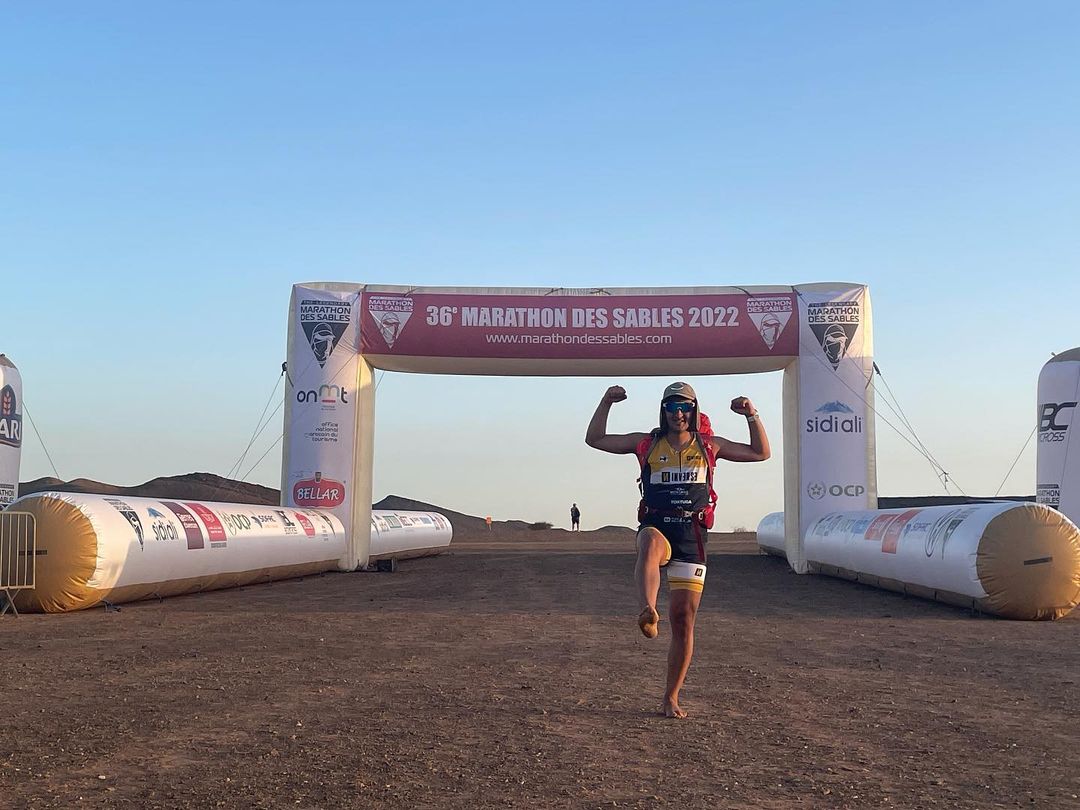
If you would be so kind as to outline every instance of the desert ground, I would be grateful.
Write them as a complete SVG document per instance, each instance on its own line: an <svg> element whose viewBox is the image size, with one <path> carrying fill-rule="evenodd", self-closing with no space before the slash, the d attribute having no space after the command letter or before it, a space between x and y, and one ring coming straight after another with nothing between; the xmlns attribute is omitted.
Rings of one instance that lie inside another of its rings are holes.
<svg viewBox="0 0 1080 810"><path fill-rule="evenodd" d="M16 808L493 808L1080 807L1080 689L1080 614L1050 623L1011 622L830 578L796 575L780 560L757 555L752 535L714 535L694 661L681 701L691 717L678 721L659 716L668 635L649 641L637 631L630 529L574 533L498 523L490 532L467 520L446 555L402 562L396 572L336 574L64 615L0 617L0 669L6 698L0 705L0 806Z"/></svg>

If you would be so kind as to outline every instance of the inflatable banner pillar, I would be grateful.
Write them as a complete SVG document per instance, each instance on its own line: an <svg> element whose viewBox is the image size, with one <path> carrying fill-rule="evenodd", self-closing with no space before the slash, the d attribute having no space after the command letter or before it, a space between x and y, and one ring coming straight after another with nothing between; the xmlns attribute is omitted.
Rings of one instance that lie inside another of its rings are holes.
<svg viewBox="0 0 1080 810"><path fill-rule="evenodd" d="M1080 524L1080 447L1070 447L1076 432L1069 428L1075 422L1080 394L1080 348L1075 348L1055 356L1042 367L1038 382L1037 502L1057 509L1075 523Z"/></svg>
<svg viewBox="0 0 1080 810"><path fill-rule="evenodd" d="M821 284L799 287L800 353L798 364L788 368L785 379L785 448L791 437L798 435L798 471L785 468L785 480L793 473L800 484L797 513L789 516L785 505L786 551L789 564L800 574L809 570L802 546L808 527L827 512L873 509L877 504L873 419L873 359L870 299L864 286L840 292L832 285ZM798 425L791 425L788 412L798 413Z"/></svg>
<svg viewBox="0 0 1080 810"><path fill-rule="evenodd" d="M331 509L346 528L345 553L339 563L340 570L355 570L366 565L369 557L374 430L374 369L360 354L358 305L360 297L355 285L328 284L317 287L294 286L290 308L281 493L281 505L302 508L318 507Z"/></svg>
<svg viewBox="0 0 1080 810"><path fill-rule="evenodd" d="M861 284L827 283L795 286L622 289L434 288L313 282L294 286L290 305L282 505L332 508L349 533L348 550L339 565L346 571L368 564L374 423L373 370L503 376L659 376L671 380L702 375L785 371L783 412L785 545L790 565L801 574L808 570L801 539L811 523L827 512L876 508L876 483L871 380L873 367L869 290ZM636 505L627 504L628 523ZM780 421L766 413L768 425Z"/></svg>
<svg viewBox="0 0 1080 810"><path fill-rule="evenodd" d="M18 495L22 440L22 390L20 374L14 364L4 355L0 353L0 510L14 501Z"/></svg>

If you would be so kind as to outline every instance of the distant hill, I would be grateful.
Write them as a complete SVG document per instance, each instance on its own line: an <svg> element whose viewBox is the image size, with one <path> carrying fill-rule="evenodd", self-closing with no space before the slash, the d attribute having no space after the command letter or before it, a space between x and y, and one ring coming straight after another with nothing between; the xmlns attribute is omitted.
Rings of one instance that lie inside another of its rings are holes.
<svg viewBox="0 0 1080 810"><path fill-rule="evenodd" d="M486 522L484 518L468 515L424 502L395 495L389 495L373 505L373 509L412 511L432 511L437 512L447 517L456 529L486 529ZM525 521L516 520L494 521L501 526L513 528L528 528L531 524Z"/></svg>
<svg viewBox="0 0 1080 810"><path fill-rule="evenodd" d="M373 509L386 510L415 511L432 511L437 512L447 517L455 528L478 530L487 526L483 518L468 515L431 504L416 500L390 494L373 505Z"/></svg>
<svg viewBox="0 0 1080 810"><path fill-rule="evenodd" d="M279 505L279 491L265 486L228 479L209 473L191 473L184 475L156 478L140 485L123 487L81 478L65 482L50 476L19 484L19 496L45 491L58 491L122 496L177 499L269 505Z"/></svg>

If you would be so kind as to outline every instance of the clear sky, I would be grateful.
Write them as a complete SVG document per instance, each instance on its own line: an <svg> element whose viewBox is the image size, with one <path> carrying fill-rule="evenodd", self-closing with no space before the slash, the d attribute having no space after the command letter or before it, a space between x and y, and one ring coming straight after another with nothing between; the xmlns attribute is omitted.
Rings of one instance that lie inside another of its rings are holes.
<svg viewBox="0 0 1080 810"><path fill-rule="evenodd" d="M60 475L127 485L195 470L227 475L244 451L266 405L278 406L290 285L313 280L419 285L596 287L789 284L836 280L868 283L874 300L876 361L917 434L966 494L993 495L1034 427L1037 375L1050 354L1080 345L1080 104L1080 6L1073 2L548 2L540 3L55 2L7 5L0 40L0 349L20 367L28 410ZM582 442L587 421L607 384L623 382L632 397L613 411L612 430L647 430L666 378L473 378L379 374L374 497L397 493L478 515L568 524L572 500L583 508L583 528L634 521L636 462L590 450ZM718 528L750 526L781 505L780 374L691 379L722 434L741 439L743 421L723 411L736 393L753 397L774 440L772 462L720 468ZM944 493L931 465L879 420L879 488L883 495ZM279 483L281 418L279 409L234 476L273 486ZM1035 441L1030 442L1002 493L1034 493ZM54 474L41 444L28 427L21 480Z"/></svg>

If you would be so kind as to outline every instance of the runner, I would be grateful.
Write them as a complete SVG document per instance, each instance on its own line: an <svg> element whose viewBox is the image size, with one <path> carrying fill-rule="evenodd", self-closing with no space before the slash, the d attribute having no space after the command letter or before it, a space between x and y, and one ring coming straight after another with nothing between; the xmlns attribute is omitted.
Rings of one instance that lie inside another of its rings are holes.
<svg viewBox="0 0 1080 810"><path fill-rule="evenodd" d="M667 717L686 717L677 700L693 654L694 625L706 574L706 543L708 527L712 525L711 472L716 459L740 462L764 461L771 456L768 438L752 401L742 396L731 401L731 410L748 420L749 444L737 443L718 436L699 435L699 410L695 391L687 382L674 382L666 388L661 401L659 427L650 433L607 434L607 420L611 405L628 397L622 386L612 386L605 392L588 426L585 442L591 447L615 454L640 454L642 499L640 507L635 577L641 608L637 624L647 639L658 636L660 617L656 609L662 566L667 568L669 592L669 619L672 636L669 648L663 712Z"/></svg>

